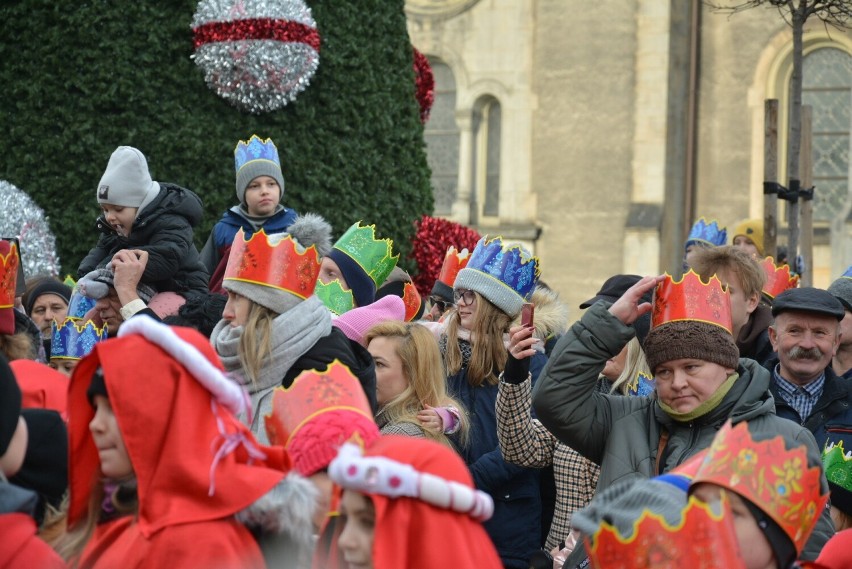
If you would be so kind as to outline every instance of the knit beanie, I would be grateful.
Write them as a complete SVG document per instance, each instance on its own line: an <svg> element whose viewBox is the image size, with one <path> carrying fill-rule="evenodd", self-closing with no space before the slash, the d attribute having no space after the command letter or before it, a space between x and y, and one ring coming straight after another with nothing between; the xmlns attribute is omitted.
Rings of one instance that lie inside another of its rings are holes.
<svg viewBox="0 0 852 569"><path fill-rule="evenodd" d="M339 316L333 320L333 325L337 327L351 340L365 346L364 339L369 329L378 324L389 320L402 322L405 318L405 306L402 299L395 295L388 295L366 306L355 308Z"/></svg>
<svg viewBox="0 0 852 569"><path fill-rule="evenodd" d="M830 284L827 290L831 294L842 303L846 311L852 312L852 265L847 270L845 274Z"/></svg>
<svg viewBox="0 0 852 569"><path fill-rule="evenodd" d="M27 296L24 306L26 314L30 315L32 311L33 306L38 298L46 294L52 294L60 297L65 300L66 305L70 304L71 292L71 288L59 281L53 278L45 278L34 287Z"/></svg>
<svg viewBox="0 0 852 569"><path fill-rule="evenodd" d="M376 286L374 282L359 264L345 253L337 249L332 249L327 256L335 262L339 268L350 290L352 291L355 302L358 307L366 306L370 304L375 300Z"/></svg>
<svg viewBox="0 0 852 569"><path fill-rule="evenodd" d="M95 270L88 273L79 280L77 284L77 289L80 294L89 298L97 300L104 298L109 295L109 288L114 286L114 273L112 269L107 267L103 267ZM156 293L155 289L148 285L140 282L137 286L137 294L143 302L148 303Z"/></svg>
<svg viewBox="0 0 852 569"><path fill-rule="evenodd" d="M239 141L235 149L236 191L237 198L241 204L245 204L245 191L251 181L260 176L269 176L276 180L280 188L279 200L283 195L285 186L277 148L270 138L263 140L256 135L252 135L248 142L244 141Z"/></svg>
<svg viewBox="0 0 852 569"><path fill-rule="evenodd" d="M20 414L22 397L20 389L13 373L5 357L0 354L0 458L5 454L17 427Z"/></svg>
<svg viewBox="0 0 852 569"><path fill-rule="evenodd" d="M735 226L733 233L732 242L739 236L744 236L748 238L754 243L758 250L758 254L763 257L764 240L763 219L748 219L742 221Z"/></svg>
<svg viewBox="0 0 852 569"><path fill-rule="evenodd" d="M665 362L681 359L692 358L716 363L726 368L738 369L739 351L731 334L721 326L693 320L668 321L650 330L643 344L648 366L652 373L656 373L656 367Z"/></svg>
<svg viewBox="0 0 852 569"><path fill-rule="evenodd" d="M105 171L98 185L97 194L97 199L100 204L109 204L117 206L138 208L137 215L159 194L160 188L159 184L151 178L145 156L138 149L128 146L120 146L112 153Z"/></svg>
<svg viewBox="0 0 852 569"><path fill-rule="evenodd" d="M288 233L273 234L268 236L268 242L271 247L276 246L289 235L295 242L296 251L301 255L312 245L316 246L319 256L326 254L331 247L331 227L325 219L316 214L310 213L297 217L288 229ZM243 296L256 303L269 309L278 314L283 314L304 300L298 296L271 284L232 279L225 277L222 285L224 289ZM240 255L241 251L232 247L231 256ZM231 258L228 262L229 266L235 259ZM294 270L297 265L293 264Z"/></svg>

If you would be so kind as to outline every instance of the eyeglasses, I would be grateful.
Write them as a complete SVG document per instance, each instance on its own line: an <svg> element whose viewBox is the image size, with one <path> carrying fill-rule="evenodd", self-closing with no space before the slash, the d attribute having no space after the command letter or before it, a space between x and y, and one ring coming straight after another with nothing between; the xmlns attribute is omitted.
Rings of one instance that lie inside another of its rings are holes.
<svg viewBox="0 0 852 569"><path fill-rule="evenodd" d="M450 309L454 307L454 304L435 296L431 296L429 299L431 303L431 305L437 307L439 311L443 313Z"/></svg>
<svg viewBox="0 0 852 569"><path fill-rule="evenodd" d="M476 299L475 292L471 290L465 290L459 289L454 291L453 295L456 305L463 299L465 305L470 305L474 303Z"/></svg>

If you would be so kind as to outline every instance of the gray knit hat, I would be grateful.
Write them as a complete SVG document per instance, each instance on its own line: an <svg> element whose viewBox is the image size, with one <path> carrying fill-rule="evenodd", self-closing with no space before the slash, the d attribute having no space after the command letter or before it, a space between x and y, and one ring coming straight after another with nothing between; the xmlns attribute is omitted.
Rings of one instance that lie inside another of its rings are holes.
<svg viewBox="0 0 852 569"><path fill-rule="evenodd" d="M80 294L88 298L98 300L104 298L109 295L109 288L114 286L114 271L108 267L101 267L90 272L80 278L77 284L77 289ZM137 285L137 294L143 302L148 303L157 292L154 288L140 281Z"/></svg>
<svg viewBox="0 0 852 569"><path fill-rule="evenodd" d="M684 320L666 322L650 330L643 345L650 372L655 373L657 366L666 362L680 359L693 358L716 363L726 368L738 368L739 351L731 334L721 326L694 320Z"/></svg>
<svg viewBox="0 0 852 569"><path fill-rule="evenodd" d="M852 267L851 265L845 274L830 284L827 290L831 294L842 303L846 311L852 312Z"/></svg>
<svg viewBox="0 0 852 569"><path fill-rule="evenodd" d="M270 176L276 180L280 188L280 197L283 197L285 186L277 148L271 139L262 140L257 135L253 135L248 141L239 141L235 149L236 194L240 203L245 205L245 191L250 182L259 176Z"/></svg>
<svg viewBox="0 0 852 569"><path fill-rule="evenodd" d="M98 185L97 194L97 199L100 204L109 204L117 206L138 208L140 213L159 193L160 189L159 184L151 178L145 156L138 149L128 146L120 146L112 153L105 171Z"/></svg>
<svg viewBox="0 0 852 569"><path fill-rule="evenodd" d="M310 213L297 217L288 229L288 233L273 234L268 236L269 244L274 246L290 235L296 243L297 252L302 253L312 245L315 245L320 257L326 256L332 247L331 236L332 230L330 224L319 215ZM279 314L283 314L303 301L299 296L270 285L233 279L225 277L222 285L226 290L238 294ZM232 248L228 265L235 261L234 257L241 254L238 249Z"/></svg>

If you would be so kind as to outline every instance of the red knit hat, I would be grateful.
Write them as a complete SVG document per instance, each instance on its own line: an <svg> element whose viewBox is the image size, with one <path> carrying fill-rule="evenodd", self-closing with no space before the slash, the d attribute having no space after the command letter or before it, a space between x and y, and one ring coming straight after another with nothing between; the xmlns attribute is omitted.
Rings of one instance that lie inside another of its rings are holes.
<svg viewBox="0 0 852 569"><path fill-rule="evenodd" d="M272 413L264 418L267 434L271 444L286 447L296 471L304 476L309 476L327 467L345 442L356 442L362 447L371 443L381 435L373 418L368 400L356 376L340 361L334 360L325 371L307 370L298 375L289 388L275 388L273 398Z"/></svg>

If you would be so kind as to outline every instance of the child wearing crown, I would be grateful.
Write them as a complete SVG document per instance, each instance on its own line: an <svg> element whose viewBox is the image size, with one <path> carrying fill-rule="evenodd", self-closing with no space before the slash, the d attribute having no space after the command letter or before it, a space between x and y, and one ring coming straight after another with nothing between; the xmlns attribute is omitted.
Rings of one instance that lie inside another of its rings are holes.
<svg viewBox="0 0 852 569"><path fill-rule="evenodd" d="M298 215L294 210L281 205L285 187L277 148L271 139L262 139L255 134L247 141L239 140L234 151L236 176L236 195L239 203L226 211L213 228L201 252L201 259L210 275L209 291L224 293L222 281L230 249L238 230L242 229L247 238L262 228L268 234L285 233Z"/></svg>
<svg viewBox="0 0 852 569"><path fill-rule="evenodd" d="M647 478L668 472L711 444L718 425L730 418L735 424L746 420L756 430L778 433L807 445L811 451L818 454L814 438L806 428L775 415L775 403L769 392L770 372L752 360L740 358L732 333L730 294L715 276L706 284L691 270L679 282L667 275L643 277L610 306L596 302L557 344L533 394L533 405L540 421L552 434L600 466L599 492L624 479ZM596 392L597 374L607 360L617 353L635 333L630 324L650 310L652 327L643 343L649 367L655 377L655 394L649 398L616 397ZM813 560L832 532L828 512L824 512L802 554L803 558ZM642 296L654 289L653 303L642 302ZM577 548L565 564L569 566L579 552Z"/></svg>
<svg viewBox="0 0 852 569"><path fill-rule="evenodd" d="M200 220L203 212L201 199L191 191L173 184L159 183L151 179L145 157L138 149L128 146L120 146L112 154L97 189L96 197L102 211L97 223L101 235L96 245L82 261L77 271L78 277L84 277L96 270L110 266L114 255L122 250L142 250L148 252L148 261L140 281L160 292L206 291L209 276L201 261L193 240L193 228Z"/></svg>

